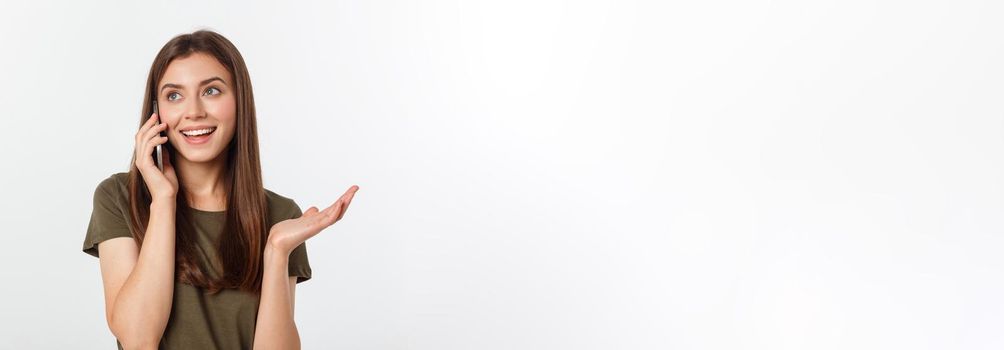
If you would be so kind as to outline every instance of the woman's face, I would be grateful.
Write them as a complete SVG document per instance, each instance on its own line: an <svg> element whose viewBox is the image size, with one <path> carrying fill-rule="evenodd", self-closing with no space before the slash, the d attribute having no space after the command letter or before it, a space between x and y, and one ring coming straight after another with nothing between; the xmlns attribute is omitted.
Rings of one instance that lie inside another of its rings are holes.
<svg viewBox="0 0 1004 350"><path fill-rule="evenodd" d="M236 105L232 78L226 68L213 57L206 54L197 52L186 57L173 60L168 66L158 86L157 99L161 121L168 125L165 131L171 144L176 151L173 155L190 162L198 163L211 162L224 152L235 134L236 118Z"/></svg>

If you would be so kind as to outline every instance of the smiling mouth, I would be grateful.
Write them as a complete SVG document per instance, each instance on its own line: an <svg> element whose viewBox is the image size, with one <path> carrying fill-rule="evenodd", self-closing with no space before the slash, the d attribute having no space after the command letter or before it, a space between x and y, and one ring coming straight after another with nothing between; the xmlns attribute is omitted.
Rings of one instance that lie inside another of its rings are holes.
<svg viewBox="0 0 1004 350"><path fill-rule="evenodd" d="M180 132L187 138L196 138L205 137L213 133L218 129L215 127L211 127L211 128L196 130L184 131Z"/></svg>

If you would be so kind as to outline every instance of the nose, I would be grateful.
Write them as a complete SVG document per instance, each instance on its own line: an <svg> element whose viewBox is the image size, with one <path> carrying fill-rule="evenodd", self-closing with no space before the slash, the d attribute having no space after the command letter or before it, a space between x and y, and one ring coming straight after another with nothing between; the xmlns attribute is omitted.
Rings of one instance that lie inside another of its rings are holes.
<svg viewBox="0 0 1004 350"><path fill-rule="evenodd" d="M203 103L200 99L189 99L190 102L185 104L183 119L201 119L206 117L206 112Z"/></svg>

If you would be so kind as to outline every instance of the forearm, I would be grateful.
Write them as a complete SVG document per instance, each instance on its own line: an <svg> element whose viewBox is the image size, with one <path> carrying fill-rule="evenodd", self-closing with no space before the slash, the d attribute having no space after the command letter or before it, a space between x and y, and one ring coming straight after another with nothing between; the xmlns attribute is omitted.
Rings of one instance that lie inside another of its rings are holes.
<svg viewBox="0 0 1004 350"><path fill-rule="evenodd" d="M300 341L297 329L293 318L292 301L290 290L288 272L289 252L278 250L267 244L264 254L264 266L262 287L256 325L253 348L258 350L275 349L300 349Z"/></svg>
<svg viewBox="0 0 1004 350"><path fill-rule="evenodd" d="M175 275L175 246L176 242L175 229L176 203L171 199L156 200L151 204L150 217L136 264L117 294L111 318L112 331L125 347L156 348L166 327L172 306Z"/></svg>

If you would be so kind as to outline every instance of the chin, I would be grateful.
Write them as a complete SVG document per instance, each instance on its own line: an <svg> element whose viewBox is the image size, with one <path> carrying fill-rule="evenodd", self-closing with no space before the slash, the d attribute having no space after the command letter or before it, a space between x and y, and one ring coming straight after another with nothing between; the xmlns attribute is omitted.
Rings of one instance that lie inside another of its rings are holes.
<svg viewBox="0 0 1004 350"><path fill-rule="evenodd" d="M207 150L201 150L196 152L179 152L181 157L192 163L206 163L211 162L215 160L220 156L222 152L211 152Z"/></svg>

